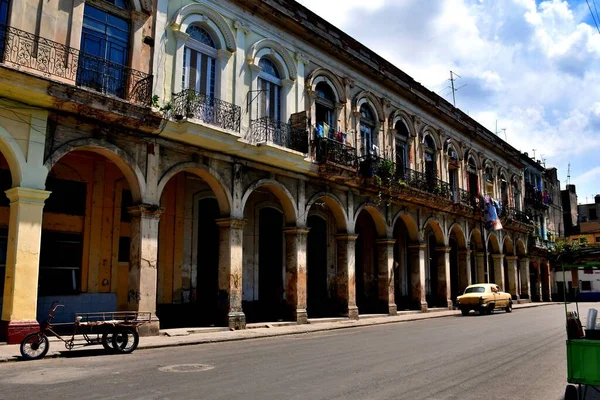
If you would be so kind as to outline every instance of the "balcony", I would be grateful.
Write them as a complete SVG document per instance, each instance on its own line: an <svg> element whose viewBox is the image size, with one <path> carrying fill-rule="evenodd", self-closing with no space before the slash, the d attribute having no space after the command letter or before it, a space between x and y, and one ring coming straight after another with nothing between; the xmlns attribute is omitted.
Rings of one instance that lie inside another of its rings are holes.
<svg viewBox="0 0 600 400"><path fill-rule="evenodd" d="M524 224L531 225L533 224L533 219L531 215L525 212L516 209L511 207L504 207L502 211L501 217L504 217L510 220L516 221Z"/></svg>
<svg viewBox="0 0 600 400"><path fill-rule="evenodd" d="M264 117L251 121L251 135L254 142L264 142L271 143L303 153L308 153L308 134L306 129L296 129L291 127L291 124L268 117Z"/></svg>
<svg viewBox="0 0 600 400"><path fill-rule="evenodd" d="M459 196L458 201L461 205L469 207L476 209L481 209L483 202L483 197L476 194L471 193L468 191L463 189L459 189Z"/></svg>
<svg viewBox="0 0 600 400"><path fill-rule="evenodd" d="M356 149L337 140L317 136L315 140L316 158L316 162L320 164L324 164L328 163L350 169L357 169L357 154Z"/></svg>
<svg viewBox="0 0 600 400"><path fill-rule="evenodd" d="M525 205L529 206L537 210L541 210L542 211L548 209L549 205L552 204L552 197L547 192L543 192L539 190L534 186L526 182L525 198L524 199Z"/></svg>
<svg viewBox="0 0 600 400"><path fill-rule="evenodd" d="M199 120L205 123L240 133L241 107L229 103L207 95L189 89L181 92L173 96L173 110L171 114L175 120L179 121L185 118L191 118Z"/></svg>
<svg viewBox="0 0 600 400"><path fill-rule="evenodd" d="M0 25L0 53L2 53L2 64L15 69L36 74L61 82L93 90L108 96L115 97L144 106L151 106L153 76L82 52L78 50L9 26Z"/></svg>

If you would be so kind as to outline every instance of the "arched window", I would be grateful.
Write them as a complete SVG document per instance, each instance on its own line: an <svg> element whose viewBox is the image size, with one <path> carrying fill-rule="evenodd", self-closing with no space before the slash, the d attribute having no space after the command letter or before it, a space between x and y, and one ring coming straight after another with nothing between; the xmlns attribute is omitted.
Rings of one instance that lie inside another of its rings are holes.
<svg viewBox="0 0 600 400"><path fill-rule="evenodd" d="M473 157L469 157L467 165L468 183L468 190L471 197L479 196L479 185L477 171L477 166L475 161Z"/></svg>
<svg viewBox="0 0 600 400"><path fill-rule="evenodd" d="M504 208L508 206L509 198L508 187L508 183L504 175L502 174L501 173L499 177L500 181L501 201Z"/></svg>
<svg viewBox="0 0 600 400"><path fill-rule="evenodd" d="M280 72L275 64L268 58L264 57L258 62L261 69L258 80L258 89L262 92L260 93L259 112L259 117L266 117L275 120L280 120L281 116L281 89L282 85Z"/></svg>
<svg viewBox="0 0 600 400"><path fill-rule="evenodd" d="M202 27L197 25L190 25L185 32L190 36L185 45L183 64L182 87L205 95L211 98L215 97L216 63L217 51L214 39L208 31Z"/></svg>
<svg viewBox="0 0 600 400"><path fill-rule="evenodd" d="M395 125L395 145L396 165L399 173L403 175L406 169L409 165L408 160L408 141L409 133L407 128L403 121L398 121Z"/></svg>
<svg viewBox="0 0 600 400"><path fill-rule="evenodd" d="M521 210L520 203L520 194L521 192L520 187L517 181L513 180L512 184L513 196L514 207L519 211Z"/></svg>
<svg viewBox="0 0 600 400"><path fill-rule="evenodd" d="M454 201L457 202L458 200L459 178L459 167L458 154L454 147L450 145L447 150L448 160L448 176L450 187L452 191Z"/></svg>
<svg viewBox="0 0 600 400"><path fill-rule="evenodd" d="M492 196L494 196L493 183L494 179L493 178L493 169L492 167L488 165L485 169L485 184L486 192L485 194Z"/></svg>
<svg viewBox="0 0 600 400"><path fill-rule="evenodd" d="M435 145L433 139L430 135L425 136L424 144L425 150L424 154L425 170L426 177L429 182L437 178L436 157L436 152Z"/></svg>
<svg viewBox="0 0 600 400"><path fill-rule="evenodd" d="M378 143L376 131L376 120L374 115L371 109L367 104L363 104L360 108L360 112L361 118L360 123L360 127L362 142L362 155L378 155L378 149L377 145Z"/></svg>
<svg viewBox="0 0 600 400"><path fill-rule="evenodd" d="M315 104L316 112L316 121L317 125L322 125L326 128L336 129L335 110L335 105L336 97L330 85L324 82L320 82L315 86L316 96Z"/></svg>

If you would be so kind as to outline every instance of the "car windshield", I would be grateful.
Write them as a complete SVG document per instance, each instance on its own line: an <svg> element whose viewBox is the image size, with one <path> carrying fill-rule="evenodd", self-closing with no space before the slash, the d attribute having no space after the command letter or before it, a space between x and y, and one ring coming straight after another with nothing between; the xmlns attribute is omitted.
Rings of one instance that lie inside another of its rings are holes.
<svg viewBox="0 0 600 400"><path fill-rule="evenodd" d="M465 290L465 294L472 293L483 293L485 292L485 288L481 286L477 286L479 287L470 287Z"/></svg>

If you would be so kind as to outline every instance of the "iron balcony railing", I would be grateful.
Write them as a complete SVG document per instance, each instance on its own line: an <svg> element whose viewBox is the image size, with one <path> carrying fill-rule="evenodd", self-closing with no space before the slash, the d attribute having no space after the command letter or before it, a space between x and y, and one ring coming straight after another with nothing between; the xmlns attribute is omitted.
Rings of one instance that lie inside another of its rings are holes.
<svg viewBox="0 0 600 400"><path fill-rule="evenodd" d="M172 114L175 120L181 120L184 118L194 118L211 125L217 126L223 129L231 130L239 133L241 122L241 107L235 105L207 95L191 89L187 89L173 96L173 107Z"/></svg>
<svg viewBox="0 0 600 400"><path fill-rule="evenodd" d="M284 147L304 153L308 153L308 134L306 129L293 129L289 123L268 117L264 117L251 121L251 135L255 142L269 142Z"/></svg>
<svg viewBox="0 0 600 400"><path fill-rule="evenodd" d="M153 76L104 59L81 52L76 49L64 45L12 27L0 24L0 47L1 61L4 65L24 71L39 72L45 77L82 87L88 88L106 95L113 96L135 103L150 107L152 95L152 86Z"/></svg>
<svg viewBox="0 0 600 400"><path fill-rule="evenodd" d="M348 168L355 169L357 168L357 154L356 149L341 142L340 141L324 137L317 136L315 139L316 159L317 163L331 163Z"/></svg>
<svg viewBox="0 0 600 400"><path fill-rule="evenodd" d="M502 214L501 216L516 221L526 224L533 224L533 219L531 215L525 212L516 209L512 207L503 207Z"/></svg>

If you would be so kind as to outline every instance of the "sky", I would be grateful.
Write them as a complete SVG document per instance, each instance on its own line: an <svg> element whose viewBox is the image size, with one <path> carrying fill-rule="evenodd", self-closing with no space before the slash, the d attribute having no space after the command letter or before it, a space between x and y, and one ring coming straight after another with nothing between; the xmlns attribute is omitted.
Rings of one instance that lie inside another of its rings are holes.
<svg viewBox="0 0 600 400"><path fill-rule="evenodd" d="M461 76L456 82L456 106L493 132L497 132L514 147L546 163L546 167L557 167L562 188L566 184L568 167L570 163L570 184L576 184L579 203L593 202L593 196L600 193L600 36L585 0L326 0L297 0L302 4L394 64L429 89L452 102L452 92L449 87L450 70ZM593 11L600 10L600 0L589 0Z"/></svg>

